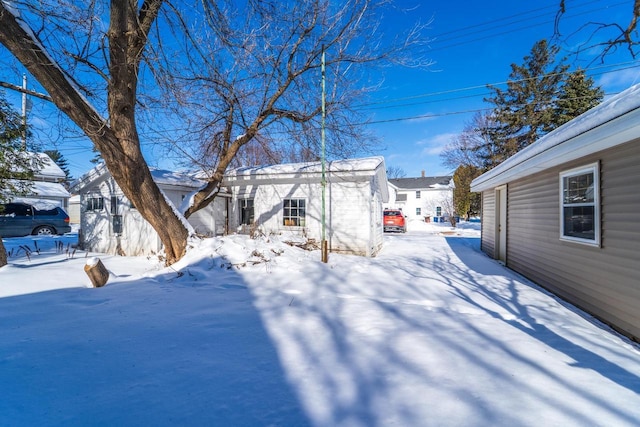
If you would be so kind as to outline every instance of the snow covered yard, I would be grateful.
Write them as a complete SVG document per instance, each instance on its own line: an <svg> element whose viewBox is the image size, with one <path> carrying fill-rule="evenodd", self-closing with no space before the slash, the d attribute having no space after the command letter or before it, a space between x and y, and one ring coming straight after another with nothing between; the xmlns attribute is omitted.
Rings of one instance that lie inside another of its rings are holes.
<svg viewBox="0 0 640 427"><path fill-rule="evenodd" d="M444 224L410 223L407 234L386 234L384 251L375 259L330 254L328 265L319 262L319 253L292 247L273 237L253 240L239 236L203 240L180 263L165 269L154 259L99 256L113 275L105 288L87 288L84 253L56 252L54 239L40 241L41 254L14 256L0 274L0 425L54 425L395 426L594 426L631 426L640 424L640 348L481 254L476 224L463 224L454 233ZM21 239L4 239L7 249L29 242Z"/></svg>

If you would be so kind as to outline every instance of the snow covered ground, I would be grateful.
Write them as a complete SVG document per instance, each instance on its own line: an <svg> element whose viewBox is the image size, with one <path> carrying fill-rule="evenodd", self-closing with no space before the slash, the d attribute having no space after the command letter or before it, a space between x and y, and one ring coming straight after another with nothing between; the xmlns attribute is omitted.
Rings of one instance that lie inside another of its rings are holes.
<svg viewBox="0 0 640 427"><path fill-rule="evenodd" d="M632 426L640 424L640 348L585 314L550 295L479 252L478 225L465 223L455 233L444 224L411 223L408 234L386 234L384 251L375 259L330 254L329 264L319 263L319 253L292 247L272 236L252 240L240 235L201 241L176 265L164 269L155 259L99 256L112 274L108 285L94 290L83 270L86 254L66 246L77 237L38 238L38 254L32 239L3 239L13 256L0 274L0 426L62 425L353 426ZM27 258L25 244L33 251Z"/></svg>

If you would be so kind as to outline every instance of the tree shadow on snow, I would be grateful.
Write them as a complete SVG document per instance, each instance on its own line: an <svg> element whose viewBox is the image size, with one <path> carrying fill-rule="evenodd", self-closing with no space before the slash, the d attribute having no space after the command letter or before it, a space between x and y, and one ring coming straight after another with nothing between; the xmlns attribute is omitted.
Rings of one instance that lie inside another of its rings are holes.
<svg viewBox="0 0 640 427"><path fill-rule="evenodd" d="M534 288L478 251L477 239L456 238L447 239L453 251L426 257L420 253L396 256L395 250L377 258L363 258L342 268L338 265L309 265L274 279L283 283L256 289L255 303L281 354L291 382L314 424L325 426L356 425L536 425L538 413L524 411L530 401L536 402L531 408L545 407L547 417L559 414L577 425L593 425L594 419L572 400L559 400L557 392L549 394L548 385L589 402L589 406L620 422L634 424L634 417L620 410L611 400L572 377L566 378L539 356L542 350L529 354L527 349L506 341L500 333L505 328L487 328L486 323L505 324L511 337L523 334L549 348L567 356L566 368L591 370L636 393L640 390L640 382L637 376L580 345L535 316L546 307L529 307L521 302L521 294ZM503 364L506 359L510 368L522 368L527 373L509 372ZM296 286L298 282L310 284L308 288ZM454 296L443 301L443 293ZM361 277L369 277L365 285ZM534 372L534 380L526 376Z"/></svg>
<svg viewBox="0 0 640 427"><path fill-rule="evenodd" d="M558 324L536 318L542 314L548 314L548 305L531 305L521 302L523 293L534 290L554 301L558 306L566 309L567 316L576 315L593 327L601 328L603 334L617 334L608 327L595 320L591 316L498 263L488 258L471 239L447 238L447 242L455 255L461 261L461 265L455 260L442 260L438 266L450 276L459 280L448 283L459 297L470 305L534 338L549 347L568 356L567 367L579 368L593 371L615 383L635 393L640 393L640 377L579 344L572 335L563 329L562 319L558 319ZM573 389L577 394L582 395L594 405L605 407L608 405L597 390ZM619 413L620 418L632 424L638 420ZM553 373L545 371L544 367L536 366L545 375L553 377ZM495 277L501 285L496 287L496 280L486 278L487 274ZM584 342L589 341L591 337L579 337ZM481 301L489 301L493 305L482 304ZM615 411L614 407L605 409ZM555 379L562 383L562 378ZM625 341L621 337L620 344Z"/></svg>
<svg viewBox="0 0 640 427"><path fill-rule="evenodd" d="M253 304L253 299L240 275L233 271L210 265L206 259L181 275L173 272L133 281L115 281L100 289L66 289L0 299L0 396L0 425L84 425L155 426L178 425L243 426L276 425L305 426L309 422L288 382L275 349ZM220 268L213 277L202 272L211 268Z"/></svg>

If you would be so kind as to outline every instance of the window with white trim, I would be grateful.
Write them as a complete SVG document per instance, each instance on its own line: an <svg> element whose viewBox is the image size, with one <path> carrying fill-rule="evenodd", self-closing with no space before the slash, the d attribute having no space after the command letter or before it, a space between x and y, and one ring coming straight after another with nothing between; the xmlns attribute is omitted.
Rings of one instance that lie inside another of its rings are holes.
<svg viewBox="0 0 640 427"><path fill-rule="evenodd" d="M104 199L101 197L90 197L86 199L86 211L100 211L104 209Z"/></svg>
<svg viewBox="0 0 640 427"><path fill-rule="evenodd" d="M416 199L420 199L421 197L421 192L422 191L418 190L416 192Z"/></svg>
<svg viewBox="0 0 640 427"><path fill-rule="evenodd" d="M305 227L306 203L305 199L284 199L283 204L283 225L288 226L300 226Z"/></svg>
<svg viewBox="0 0 640 427"><path fill-rule="evenodd" d="M422 208L418 207L416 209L416 215L419 216L421 215L421 209Z"/></svg>
<svg viewBox="0 0 640 427"><path fill-rule="evenodd" d="M600 246L600 219L599 172L599 164L595 163L583 167L577 168L560 173L560 202L561 208L560 239L593 245Z"/></svg>

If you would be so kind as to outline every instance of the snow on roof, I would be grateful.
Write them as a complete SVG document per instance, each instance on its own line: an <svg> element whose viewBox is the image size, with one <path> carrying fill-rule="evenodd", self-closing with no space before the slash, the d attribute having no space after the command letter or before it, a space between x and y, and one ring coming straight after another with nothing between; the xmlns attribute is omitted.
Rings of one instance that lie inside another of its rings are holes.
<svg viewBox="0 0 640 427"><path fill-rule="evenodd" d="M26 197L35 195L36 196L58 198L69 198L71 195L62 184L58 183L51 182L35 181L31 181L30 184L29 193ZM13 200L17 200L14 197Z"/></svg>
<svg viewBox="0 0 640 427"><path fill-rule="evenodd" d="M399 178L389 179L390 182L400 190L416 189L443 188L449 188L452 176L436 176L434 177L425 177L403 178Z"/></svg>
<svg viewBox="0 0 640 427"><path fill-rule="evenodd" d="M35 194L41 196L63 198L68 198L71 196L64 186L58 183L46 182L33 182L32 192Z"/></svg>
<svg viewBox="0 0 640 427"><path fill-rule="evenodd" d="M470 191L483 191L532 174L629 141L640 136L640 84L637 84L607 100L549 133L486 173L473 180Z"/></svg>
<svg viewBox="0 0 640 427"><path fill-rule="evenodd" d="M158 169L151 169L151 175L156 184L163 185L183 186L193 188L200 188L204 183L204 181L196 178L193 173L180 172ZM105 179L111 176L105 164L101 163L86 173L77 180L72 183L71 188L74 193L80 193L82 189L88 186L92 186L99 182L101 179Z"/></svg>
<svg viewBox="0 0 640 427"><path fill-rule="evenodd" d="M39 157L42 164L41 169L34 175L37 177L57 179L63 179L67 176L62 169L45 153L37 153L33 154Z"/></svg>
<svg viewBox="0 0 640 427"><path fill-rule="evenodd" d="M262 166L239 168L229 171L225 175L230 177L255 175L296 174L310 174L321 173L322 169L322 162L306 162L304 163L294 163ZM326 171L331 172L352 172L373 171L379 167L384 161L382 156L355 159L336 160L326 162Z"/></svg>
<svg viewBox="0 0 640 427"><path fill-rule="evenodd" d="M54 181L63 180L66 176L65 172L45 153L26 152L25 154L30 161L34 170L34 176L38 179L44 179ZM20 172L22 168L17 167L13 165L14 172ZM35 166L36 158L40 164L37 170Z"/></svg>
<svg viewBox="0 0 640 427"><path fill-rule="evenodd" d="M151 174L154 181L158 184L181 186L186 186L196 188L201 187L205 182L194 177L193 174L181 172L170 171L168 170L152 169Z"/></svg>

